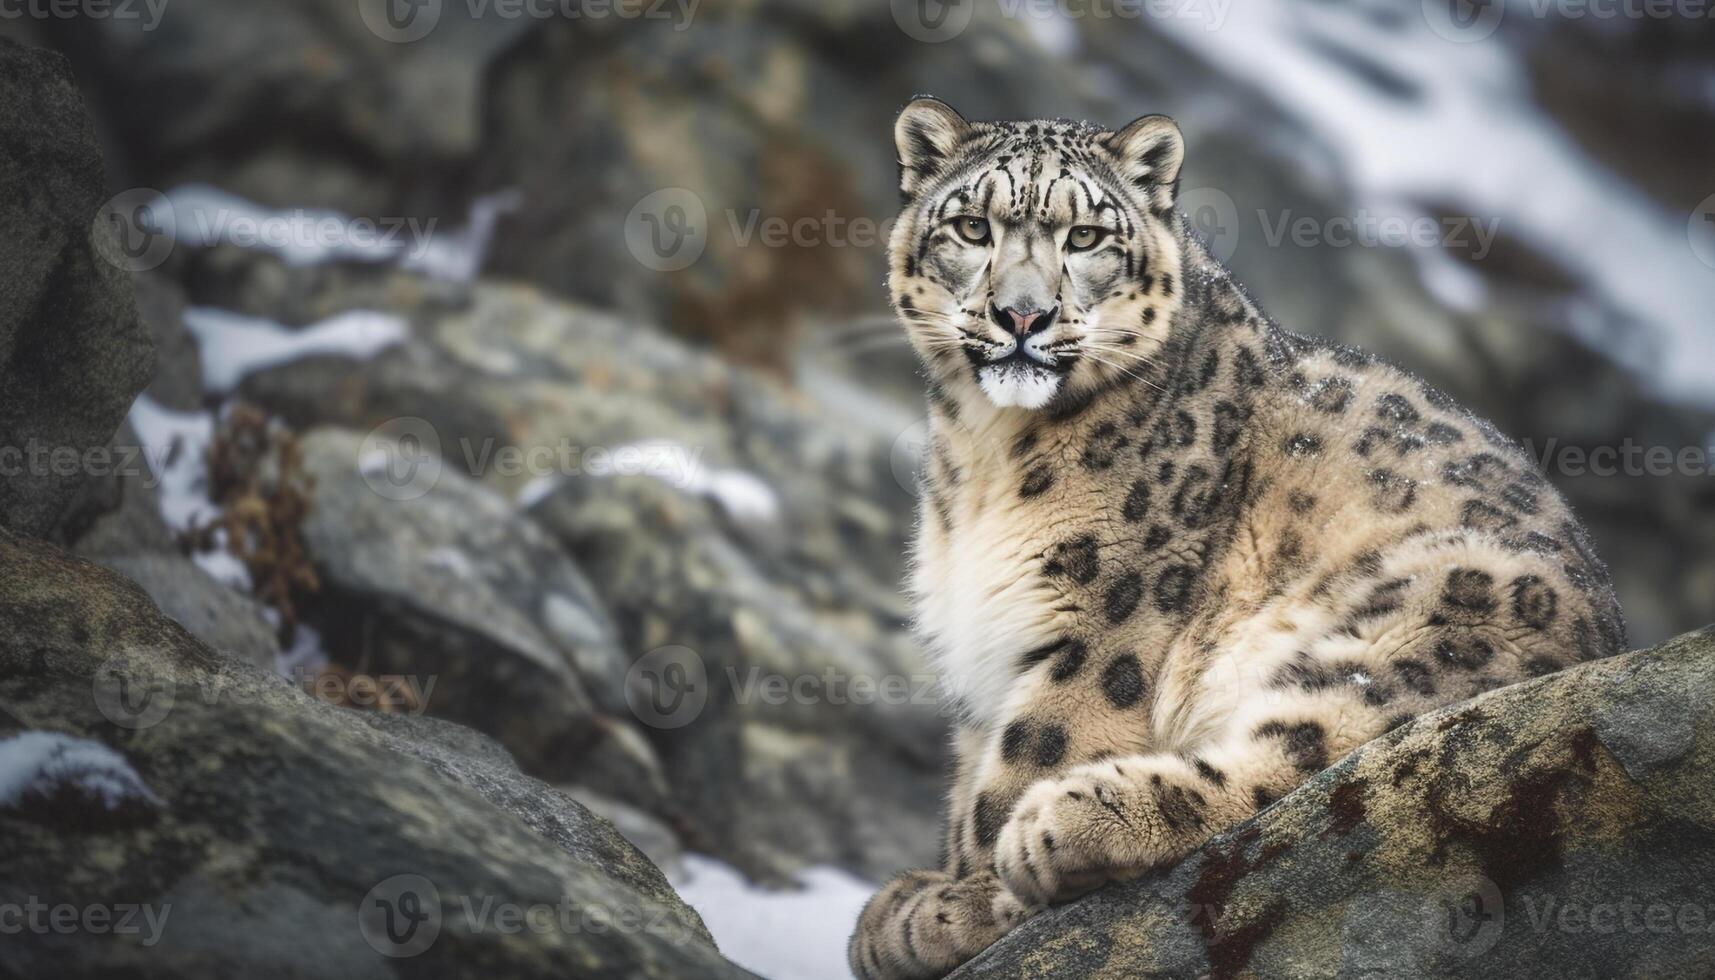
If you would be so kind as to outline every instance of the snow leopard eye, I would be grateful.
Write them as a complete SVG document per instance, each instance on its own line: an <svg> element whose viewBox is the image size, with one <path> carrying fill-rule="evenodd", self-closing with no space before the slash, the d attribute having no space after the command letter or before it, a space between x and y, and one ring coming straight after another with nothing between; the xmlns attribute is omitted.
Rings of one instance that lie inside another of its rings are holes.
<svg viewBox="0 0 1715 980"><path fill-rule="evenodd" d="M1068 244L1071 251L1085 251L1091 249L1105 237L1105 229L1097 226L1078 226L1071 229L1068 235Z"/></svg>
<svg viewBox="0 0 1715 980"><path fill-rule="evenodd" d="M979 245L988 243L990 235L989 223L986 219L971 217L962 217L954 219L955 227L960 237L970 244Z"/></svg>

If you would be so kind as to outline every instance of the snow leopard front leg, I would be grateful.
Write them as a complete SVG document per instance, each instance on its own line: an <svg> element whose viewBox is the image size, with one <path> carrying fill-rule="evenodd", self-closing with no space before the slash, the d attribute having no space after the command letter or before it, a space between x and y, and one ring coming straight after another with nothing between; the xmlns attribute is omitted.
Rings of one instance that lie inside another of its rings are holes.
<svg viewBox="0 0 1715 980"><path fill-rule="evenodd" d="M1027 917L1025 906L1003 888L990 867L975 868L964 830L974 788L974 761L983 749L983 739L975 729L960 729L954 743L955 768L948 799L943 870L911 870L896 876L866 903L847 951L853 974L863 980L898 980L939 977L979 953Z"/></svg>
<svg viewBox="0 0 1715 980"><path fill-rule="evenodd" d="M854 975L864 980L924 980L942 976L982 951L1026 918L1026 908L988 871L960 878L943 871L917 870L898 875L866 904L847 952Z"/></svg>
<svg viewBox="0 0 1715 980"><path fill-rule="evenodd" d="M994 866L1004 886L1030 907L1070 900L1106 882L1131 878L1149 869L1177 861L1216 834L1243 821L1359 745L1386 730L1381 714L1354 705L1354 710L1330 731L1326 712L1276 710L1195 755L1157 753L1122 756L1076 766L1060 776L1033 784L1021 797L997 836Z"/></svg>

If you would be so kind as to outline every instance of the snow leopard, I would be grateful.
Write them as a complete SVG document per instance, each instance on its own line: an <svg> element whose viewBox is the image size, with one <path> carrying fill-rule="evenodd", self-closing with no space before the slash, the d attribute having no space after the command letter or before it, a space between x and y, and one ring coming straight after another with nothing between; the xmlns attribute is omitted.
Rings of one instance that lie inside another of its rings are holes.
<svg viewBox="0 0 1715 980"><path fill-rule="evenodd" d="M868 901L848 948L850 967L863 980L941 977L1039 910L1174 862L1258 812L1367 741L1426 712L1495 688L1621 651L1626 632L1609 573L1571 510L1520 445L1427 383L1360 350L1288 332L1264 314L1177 208L1185 142L1174 120L1150 114L1114 131L1074 120L970 122L943 101L914 99L894 124L903 208L889 239L889 297L927 376L929 430L909 582L919 634L956 709L942 866L899 874Z"/></svg>

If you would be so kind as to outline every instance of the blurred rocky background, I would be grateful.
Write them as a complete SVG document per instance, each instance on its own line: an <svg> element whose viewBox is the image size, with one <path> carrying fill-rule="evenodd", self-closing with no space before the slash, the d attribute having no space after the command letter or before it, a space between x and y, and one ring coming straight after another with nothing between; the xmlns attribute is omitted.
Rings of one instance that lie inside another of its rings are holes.
<svg viewBox="0 0 1715 980"><path fill-rule="evenodd" d="M911 94L935 93L974 118L1063 115L1118 125L1149 111L1175 115L1190 142L1182 200L1195 225L1285 326L1373 348L1469 403L1530 445L1588 521L1614 571L1638 648L1715 619L1715 19L1641 5L1154 0L715 0L522 3L505 0L130 0L115 4L20 6L0 19L0 444L22 452L0 478L0 634L9 638L0 730L94 739L31 749L50 775L111 745L139 790L81 801L136 901L172 896L201 933L152 957L120 942L79 969L179 976L306 956L306 975L343 975L386 934L340 925L371 886L407 873L436 881L452 935L409 962L450 974L714 975L728 957L767 976L829 976L870 881L935 858L944 723L899 590L921 434L919 377L880 288L896 192L890 121ZM590 945L560 930L521 947L451 924L457 896L591 896L606 888L673 928ZM0 901L73 880L64 902L101 894L102 874L77 843L46 835L0 781ZM214 944L208 934L289 926L297 942ZM57 938L1 965L31 975L71 943Z"/></svg>

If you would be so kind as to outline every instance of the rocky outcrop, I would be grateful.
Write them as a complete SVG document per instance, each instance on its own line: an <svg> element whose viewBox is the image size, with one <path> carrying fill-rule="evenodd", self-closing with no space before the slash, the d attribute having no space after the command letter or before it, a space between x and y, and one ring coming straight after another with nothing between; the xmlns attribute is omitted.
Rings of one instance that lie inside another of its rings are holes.
<svg viewBox="0 0 1715 980"><path fill-rule="evenodd" d="M130 402L151 377L152 347L134 305L129 276L103 211L107 199L101 149L63 56L0 39L0 185L8 188L0 208L0 360L0 527L34 535L77 536L92 518L116 502L111 490L113 457L105 451Z"/></svg>
<svg viewBox="0 0 1715 980"><path fill-rule="evenodd" d="M360 639L393 672L465 675L452 689L470 691L506 663L559 658L618 733L642 732L664 778L629 787L554 766L555 755L581 762L569 741L537 738L534 749L489 723L529 705L531 718L589 713L521 672L506 695L469 696L473 710L453 715L499 736L533 770L610 792L666 821L691 846L773 881L808 863L837 863L870 874L934 858L943 730L931 679L905 628L907 612L897 592L909 497L891 463L897 432L879 420L830 416L764 376L737 369L664 333L519 287L483 285L453 294L420 288L404 276L351 280L335 294L301 273L301 295L360 305L383 302L412 321L411 336L365 364L317 357L258 372L244 381L240 393L302 432L318 485L305 535L327 593L303 604L337 660L356 666ZM404 501L356 469L364 439L383 447L412 431L439 446L433 488ZM699 707L668 719L651 709L666 647L691 651ZM617 654L564 632L574 623L607 619L617 631ZM217 276L248 285L227 295L260 305L271 302L265 275ZM566 557L583 570L596 602L572 587L547 587ZM510 622L509 646L487 641L441 656L432 651L501 631ZM353 630L354 616L392 625Z"/></svg>
<svg viewBox="0 0 1715 980"><path fill-rule="evenodd" d="M434 679L424 709L497 737L535 773L563 779L575 774L614 723L598 719L598 712L623 717L628 713L623 694L627 667L613 627L589 583L551 537L495 492L455 472L443 472L420 495L382 482L390 444L367 445L361 434L326 427L308 432L299 442L314 494L301 534L320 581L314 614L335 658L374 674ZM633 764L657 782L656 765L644 748ZM643 740L634 734L619 744L632 747Z"/></svg>
<svg viewBox="0 0 1715 980"><path fill-rule="evenodd" d="M280 207L318 207L368 215L425 213L454 220L464 193L455 178L479 143L479 77L488 58L531 20L501 17L489 6L486 25L475 24L468 4L438 3L411 9L410 19L432 30L408 42L389 28L386 4L313 0L287 5L174 0L158 18L142 14L48 21L47 34L73 63L122 151L118 169L132 185L168 190L187 182L209 181L249 199Z"/></svg>
<svg viewBox="0 0 1715 980"><path fill-rule="evenodd" d="M86 791L89 771L44 757L41 777L0 798L0 901L12 908L106 909L101 928L32 927L7 936L4 972L21 976L213 977L275 974L287 963L294 976L338 978L409 975L441 977L748 977L719 956L698 915L677 898L656 867L571 797L519 773L505 752L482 736L435 719L342 710L317 702L280 678L213 652L159 613L140 590L101 568L0 530L0 746L11 778L22 770L20 751L40 736L7 745L21 731L94 740L118 755L83 747L82 758L107 759L109 780Z"/></svg>
<svg viewBox="0 0 1715 980"><path fill-rule="evenodd" d="M1175 868L1104 889L1031 920L954 975L960 978L1075 976L1344 977L1708 975L1715 967L1715 936L1707 883L1715 867L1715 628L1662 645L1497 691L1430 715L1370 743L1244 825L1220 835Z"/></svg>

